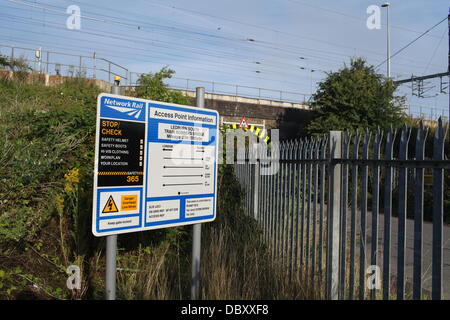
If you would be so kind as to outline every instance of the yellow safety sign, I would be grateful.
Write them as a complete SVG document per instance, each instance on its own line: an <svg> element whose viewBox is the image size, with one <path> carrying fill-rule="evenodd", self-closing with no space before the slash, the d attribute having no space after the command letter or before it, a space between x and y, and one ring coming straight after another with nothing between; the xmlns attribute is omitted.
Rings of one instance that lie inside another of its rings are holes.
<svg viewBox="0 0 450 320"><path fill-rule="evenodd" d="M253 125L249 125L249 129L247 129L244 127L240 127L240 124L231 124L229 125L225 125L229 128L235 129L241 129L245 131L249 130L251 132L255 134L258 138L264 142L269 146L271 146L270 137L266 134L268 133L267 130L256 127Z"/></svg>
<svg viewBox="0 0 450 320"><path fill-rule="evenodd" d="M102 213L114 213L118 212L118 209L116 204L112 196L110 195L102 211Z"/></svg>
<svg viewBox="0 0 450 320"><path fill-rule="evenodd" d="M130 211L137 210L138 208L138 196L136 195L122 195L121 198L121 211Z"/></svg>

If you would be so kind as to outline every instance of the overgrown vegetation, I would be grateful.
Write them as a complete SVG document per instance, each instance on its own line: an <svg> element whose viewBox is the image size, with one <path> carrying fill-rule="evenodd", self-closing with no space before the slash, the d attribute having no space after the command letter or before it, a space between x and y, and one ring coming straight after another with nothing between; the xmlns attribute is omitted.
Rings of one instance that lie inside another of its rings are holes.
<svg viewBox="0 0 450 320"><path fill-rule="evenodd" d="M71 264L86 265L85 259L90 255L90 248L96 241L89 236L90 202L92 191L92 176L93 136L95 132L95 106L98 89L79 80L70 81L57 87L45 87L40 84L26 84L22 82L0 79L0 91L2 98L0 105L0 175L1 179L0 194L0 266L4 276L0 280L0 294L3 298L39 296L43 298L66 297L71 296L65 289L66 268Z"/></svg>
<svg viewBox="0 0 450 320"><path fill-rule="evenodd" d="M378 128L387 129L392 125L399 128L404 122L404 117L401 106L403 98L394 96L396 88L392 80L376 73L373 66L368 66L363 58L357 58L351 60L349 65L336 72L329 73L324 81L320 83L317 91L313 96L312 105L315 111L315 116L312 122L307 126L306 133L310 134L325 133L331 130L354 130L358 128L365 129L365 128L374 129Z"/></svg>
<svg viewBox="0 0 450 320"><path fill-rule="evenodd" d="M82 79L74 79L52 88L35 83L29 84L15 80L0 79L0 206L0 299L100 299L104 298L105 244L104 238L96 238L91 235L92 190L95 136L96 99L101 90ZM219 199L217 221L204 225L203 256L202 298L237 298L299 298L304 296L299 286L286 286L289 280L277 265L266 259L267 249L260 240L257 226L251 219L242 215L240 198L241 192L230 167L222 165L218 179ZM121 299L189 299L190 280L191 226L120 235L119 239L117 296ZM164 69L159 72L142 76L141 82L145 86L136 93L141 97L180 103L189 103L190 99L180 94L168 93L163 84L164 78L172 75L173 71ZM82 276L82 290L68 290L66 268L70 265L80 265Z"/></svg>
<svg viewBox="0 0 450 320"><path fill-rule="evenodd" d="M27 64L25 56L22 56L18 58L12 58L12 59L8 57L0 55L0 69L6 68L14 72L13 76L15 80L22 81L23 81L27 78L28 74L28 72L32 71L32 68Z"/></svg>
<svg viewBox="0 0 450 320"><path fill-rule="evenodd" d="M159 72L153 73L144 74L139 78L136 93L137 96L146 99L161 101L179 104L184 105L190 105L190 98L177 91L168 90L163 80L166 79L171 78L174 73L174 71L164 66Z"/></svg>
<svg viewBox="0 0 450 320"><path fill-rule="evenodd" d="M297 276L290 277L288 272L289 268L277 259L273 259L272 254L261 237L261 233L257 223L253 218L244 214L241 203L242 195L231 166L222 166L219 184L219 204L220 212L215 223L206 225L202 236L203 240L203 256L208 257L202 260L202 279L204 279L202 295L206 299L296 299L315 298L319 291L313 292L306 290Z"/></svg>

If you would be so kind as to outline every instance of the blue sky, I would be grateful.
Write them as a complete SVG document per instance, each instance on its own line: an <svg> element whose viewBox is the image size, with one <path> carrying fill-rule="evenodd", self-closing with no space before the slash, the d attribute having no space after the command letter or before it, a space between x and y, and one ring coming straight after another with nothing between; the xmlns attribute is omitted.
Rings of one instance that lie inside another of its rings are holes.
<svg viewBox="0 0 450 320"><path fill-rule="evenodd" d="M228 83L309 94L315 90L317 82L324 78L326 71L336 71L355 56L365 57L370 64L377 65L386 59L386 9L381 10L381 30L369 30L366 25L367 16L366 10L369 5L381 5L381 2L361 0L244 0L238 1L198 0L192 1L172 0L100 1L44 0L0 0L0 44L4 44L74 53L105 58L136 72L154 72L167 65L176 72L176 77ZM444 0L392 0L390 8L391 38L391 54L396 51L447 16L449 3ZM448 25L445 21L392 59L392 77L399 79L407 77L447 71L448 37ZM399 94L408 94L409 104L436 107L448 108L448 95L438 94L440 82L436 80L428 83L427 87L435 86L426 94L434 97L421 99L411 96L411 88L404 86L399 90ZM65 12L68 5L78 5L81 10L81 30L70 30L65 26L68 16ZM59 59L68 64L78 64L61 56L53 55L51 59ZM386 73L386 63L377 70L382 73ZM7 54L9 49L0 47L0 52ZM97 61L97 68L102 68L101 61ZM85 60L87 67L93 61ZM214 90L220 90L221 86L217 84ZM175 84L186 84L181 80ZM197 85L192 81L189 86Z"/></svg>

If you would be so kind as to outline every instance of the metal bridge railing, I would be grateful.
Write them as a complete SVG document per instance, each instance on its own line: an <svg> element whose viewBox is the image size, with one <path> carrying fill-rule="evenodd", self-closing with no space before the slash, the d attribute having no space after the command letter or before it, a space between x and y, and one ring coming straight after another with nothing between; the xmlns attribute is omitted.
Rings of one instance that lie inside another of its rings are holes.
<svg viewBox="0 0 450 320"><path fill-rule="evenodd" d="M411 105L404 105L404 109L406 113L409 117L417 119L421 119L433 121L437 121L440 118L444 119L448 119L449 113L449 109L447 108L440 108L427 106Z"/></svg>
<svg viewBox="0 0 450 320"><path fill-rule="evenodd" d="M172 89L190 91L195 91L195 88L200 86L205 88L205 92L213 94L219 94L242 97L272 100L276 101L303 104L310 99L311 95L309 94L304 94L296 92L254 87L211 81L200 80L187 78L173 77L166 80L168 87ZM130 72L131 82L131 86L139 86L138 79L142 73Z"/></svg>
<svg viewBox="0 0 450 320"><path fill-rule="evenodd" d="M40 49L0 44L0 53L4 54L12 59L21 59L31 67L33 72L51 74L74 77L77 76L104 80L112 83L114 76L119 76L128 83L130 78L128 69L107 59L99 57L94 53L92 56L80 55L62 52L52 51Z"/></svg>
<svg viewBox="0 0 450 320"><path fill-rule="evenodd" d="M10 57L11 59L20 58L32 67L33 72L40 73L53 74L73 77L78 76L104 80L109 82L113 81L114 76L119 76L124 80L123 84L130 86L134 86L138 85L138 79L143 73L131 72L126 68L105 58L98 57L95 53L91 56L62 52L16 46L4 44L0 44L0 53ZM191 91L195 91L196 86L204 86L207 93L228 95L242 97L271 100L283 102L304 104L311 99L311 94L306 94L295 92L262 88L186 78L173 77L165 81L168 87L172 89ZM448 117L448 109L422 106L406 105L404 107L406 114L414 118L420 118L434 121L441 117Z"/></svg>
<svg viewBox="0 0 450 320"><path fill-rule="evenodd" d="M443 151L448 127L439 120L433 137L428 138L428 130L421 124L418 129L404 128L399 133L392 130L351 134L338 131L331 132L329 137L305 139L283 142L269 151L279 153L279 161L269 162L266 153L259 153L259 161L251 161L257 157L249 157L251 150L245 150L246 160L234 165L236 176L242 188L244 212L257 220L261 226L263 238L272 252L272 258L286 267L291 277L301 280L306 289L321 290L320 283L325 283L325 292L321 295L329 299L450 299L450 255L450 226L443 223L450 223L449 174L450 164ZM272 167L271 174L260 174L263 168ZM426 145L432 141L432 150Z"/></svg>

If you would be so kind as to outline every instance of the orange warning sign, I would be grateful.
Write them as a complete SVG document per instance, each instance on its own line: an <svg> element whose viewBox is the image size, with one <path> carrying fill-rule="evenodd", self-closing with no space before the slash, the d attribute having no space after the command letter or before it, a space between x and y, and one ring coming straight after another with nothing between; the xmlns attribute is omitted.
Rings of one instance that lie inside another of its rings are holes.
<svg viewBox="0 0 450 320"><path fill-rule="evenodd" d="M121 198L121 211L128 211L137 210L138 203L138 199L137 195L122 195Z"/></svg>
<svg viewBox="0 0 450 320"><path fill-rule="evenodd" d="M102 213L113 213L118 212L118 209L116 204L112 196L110 195L106 203L104 209L103 207Z"/></svg>
<svg viewBox="0 0 450 320"><path fill-rule="evenodd" d="M239 128L244 129L248 129L249 127L246 117L244 116L241 120L239 124Z"/></svg>

